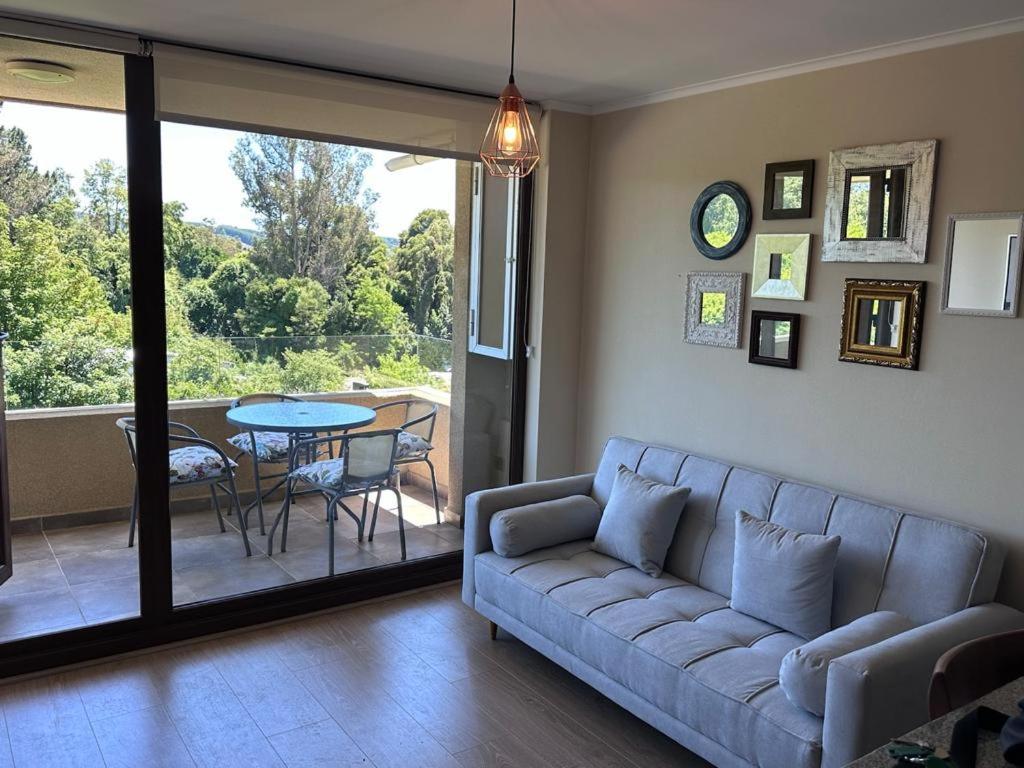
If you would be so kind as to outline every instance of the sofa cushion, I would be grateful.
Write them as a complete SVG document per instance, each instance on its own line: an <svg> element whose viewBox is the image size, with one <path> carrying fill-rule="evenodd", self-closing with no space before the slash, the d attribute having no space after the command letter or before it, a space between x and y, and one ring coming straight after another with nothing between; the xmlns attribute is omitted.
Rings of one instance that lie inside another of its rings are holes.
<svg viewBox="0 0 1024 768"><path fill-rule="evenodd" d="M661 575L666 554L689 494L689 489L670 486L641 476L621 464L616 474L611 493L600 520L593 546L595 550L634 566L653 577Z"/></svg>
<svg viewBox="0 0 1024 768"><path fill-rule="evenodd" d="M768 622L806 638L814 638L827 632L830 627L834 571L840 543L840 537L802 533L756 518L741 510L736 516L735 553L733 562L732 595L731 605L736 610Z"/></svg>
<svg viewBox="0 0 1024 768"><path fill-rule="evenodd" d="M792 650L783 658L779 673L780 685L789 700L795 705L820 716L824 716L828 667L832 660L851 652L870 646L913 628L915 623L900 614L889 611L878 611L861 617L849 624L826 633Z"/></svg>
<svg viewBox="0 0 1024 768"><path fill-rule="evenodd" d="M491 518L489 529L493 550L503 557L516 557L538 549L576 540L593 538L601 519L601 509L591 496L575 495L560 499L515 507L498 512Z"/></svg>
<svg viewBox="0 0 1024 768"><path fill-rule="evenodd" d="M729 608L728 599L665 572L654 579L637 569L589 549L587 540L529 553L519 558L503 558L493 552L480 553L474 561L478 598L491 603L678 720L708 736L749 763L767 768L818 768L821 757L822 719L791 705L778 686L778 671L783 657L804 641L799 637Z"/></svg>
<svg viewBox="0 0 1024 768"><path fill-rule="evenodd" d="M842 543L836 564L831 627L838 627L876 610L894 610L921 624L994 599L1006 549L1000 542L965 526L921 516L718 461L683 451L649 444L623 437L611 437L604 448L591 492L602 507L607 501L620 463L646 477L692 489L664 564L664 570L718 594L731 596L736 511L743 510L759 518L802 532L842 536ZM920 545L934 553L932 559L950 563L939 586L928 577L932 570L918 555Z"/></svg>

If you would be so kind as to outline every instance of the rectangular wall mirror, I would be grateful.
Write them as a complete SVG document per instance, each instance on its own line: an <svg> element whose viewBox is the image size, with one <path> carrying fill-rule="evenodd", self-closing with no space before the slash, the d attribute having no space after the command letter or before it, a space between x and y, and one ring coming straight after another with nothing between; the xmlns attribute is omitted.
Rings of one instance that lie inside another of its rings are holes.
<svg viewBox="0 0 1024 768"><path fill-rule="evenodd" d="M946 257L944 273L942 311L947 314L1010 317L1017 316L1021 274L1021 248L1024 241L1024 212L957 214L950 216L947 230Z"/></svg>

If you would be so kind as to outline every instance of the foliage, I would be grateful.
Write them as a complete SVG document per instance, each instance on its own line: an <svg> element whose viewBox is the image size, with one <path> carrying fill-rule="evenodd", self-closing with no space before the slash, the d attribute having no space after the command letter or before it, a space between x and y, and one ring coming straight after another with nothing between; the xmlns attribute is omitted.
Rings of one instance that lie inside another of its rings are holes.
<svg viewBox="0 0 1024 768"><path fill-rule="evenodd" d="M451 317L453 238L452 226L445 210L429 209L421 212L401 235L395 254L397 299L409 316L416 333L431 331L450 339Z"/></svg>
<svg viewBox="0 0 1024 768"><path fill-rule="evenodd" d="M259 391L315 392L344 390L353 376L365 377L372 386L447 385L429 372L450 368L450 343L417 341L416 332L451 337L452 226L444 210L423 210L393 246L372 232L374 195L363 184L370 154L356 148L250 134L240 140L230 160L260 227L255 231L186 220L187 207L173 200L164 205L164 252L169 398L173 400L236 396ZM56 407L132 401L131 287L125 169L104 158L85 171L76 194L64 172L41 173L33 163L27 138L20 129L0 126L0 327L12 334L6 360L8 404L13 408ZM369 335L359 348L323 336ZM243 336L267 340L253 346Z"/></svg>
<svg viewBox="0 0 1024 768"><path fill-rule="evenodd" d="M0 199L13 218L39 213L45 206L69 193L69 183L65 173L40 173L32 161L31 148L24 132L18 127L0 127Z"/></svg>
<svg viewBox="0 0 1024 768"><path fill-rule="evenodd" d="M364 175L372 160L369 153L354 147L259 134L248 134L239 141L231 156L231 164L244 189L247 206L254 211L262 233L254 241L254 261L263 269L282 277L298 276L315 279L332 292L342 284L348 261L361 251L373 246L371 207L377 196L364 189Z"/></svg>
<svg viewBox="0 0 1024 768"><path fill-rule="evenodd" d="M378 359L375 367L366 371L366 381L371 388L386 388L407 385L426 385L430 379L430 374L427 368L421 364L418 358L413 355L403 355L398 357L388 354L382 356Z"/></svg>

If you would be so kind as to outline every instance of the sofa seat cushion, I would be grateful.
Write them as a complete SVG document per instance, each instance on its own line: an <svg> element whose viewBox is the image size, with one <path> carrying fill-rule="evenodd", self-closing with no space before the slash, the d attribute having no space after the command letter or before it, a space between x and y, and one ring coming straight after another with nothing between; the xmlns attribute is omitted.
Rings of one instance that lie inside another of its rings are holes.
<svg viewBox="0 0 1024 768"><path fill-rule="evenodd" d="M766 768L818 768L821 758L822 719L793 705L780 690L778 678L782 657L804 642L800 637L728 608L728 599L666 573L655 579L621 562L589 550L589 542L583 541L535 551L518 558L503 558L490 551L476 556L475 571L478 595L669 714L751 763Z"/></svg>

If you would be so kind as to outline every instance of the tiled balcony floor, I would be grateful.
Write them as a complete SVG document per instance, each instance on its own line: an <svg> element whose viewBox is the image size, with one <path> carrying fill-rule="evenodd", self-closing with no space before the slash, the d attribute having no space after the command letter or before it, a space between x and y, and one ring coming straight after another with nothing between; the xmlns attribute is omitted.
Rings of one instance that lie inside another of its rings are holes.
<svg viewBox="0 0 1024 768"><path fill-rule="evenodd" d="M138 548L127 548L128 523L114 522L19 535L13 538L14 576L0 587L0 642L138 615ZM246 559L235 516L225 517L227 531L221 534L213 509L172 515L172 545L174 604L181 605L326 576L328 572L328 545L324 506L321 498L303 497L291 507L287 552L280 552L280 530L276 535L274 556L266 556L267 537L259 535L255 510L249 516L252 557ZM384 494L373 542L358 542L355 523L341 512L335 524L335 573L343 573L401 561L395 494ZM406 485L402 491L408 561L462 549L462 530L448 523L437 525L429 491ZM280 502L271 502L265 506L268 532Z"/></svg>

